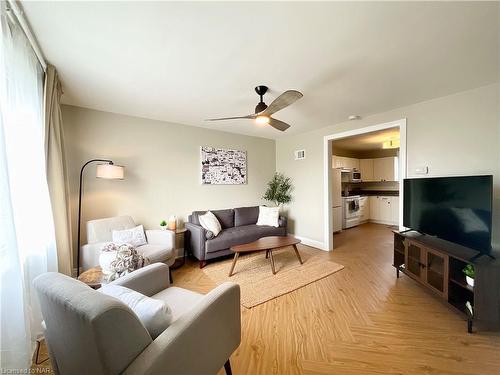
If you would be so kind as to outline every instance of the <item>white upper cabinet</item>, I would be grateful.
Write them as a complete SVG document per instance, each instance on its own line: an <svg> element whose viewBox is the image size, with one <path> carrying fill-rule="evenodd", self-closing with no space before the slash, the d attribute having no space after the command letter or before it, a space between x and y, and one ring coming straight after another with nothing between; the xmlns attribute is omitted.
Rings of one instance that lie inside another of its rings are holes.
<svg viewBox="0 0 500 375"><path fill-rule="evenodd" d="M344 158L334 155L332 157L332 167L335 168L342 168L343 161L342 159Z"/></svg>
<svg viewBox="0 0 500 375"><path fill-rule="evenodd" d="M364 181L374 181L374 159L361 159L359 160L360 164L360 168L359 168L361 175L361 180Z"/></svg>
<svg viewBox="0 0 500 375"><path fill-rule="evenodd" d="M398 157L387 157L381 158L373 159L373 181L398 181ZM363 174L361 177L363 178Z"/></svg>
<svg viewBox="0 0 500 375"><path fill-rule="evenodd" d="M361 172L361 181L398 181L398 157L389 157L370 159L360 159L338 156L334 155L332 158L332 168L343 168L353 170L355 169Z"/></svg>
<svg viewBox="0 0 500 375"><path fill-rule="evenodd" d="M354 169L359 170L360 164L360 159L345 157L333 155L332 160L332 166L333 168L337 168Z"/></svg>
<svg viewBox="0 0 500 375"><path fill-rule="evenodd" d="M359 159L353 158L345 158L346 160L347 168L353 170L359 170L360 166L360 162Z"/></svg>

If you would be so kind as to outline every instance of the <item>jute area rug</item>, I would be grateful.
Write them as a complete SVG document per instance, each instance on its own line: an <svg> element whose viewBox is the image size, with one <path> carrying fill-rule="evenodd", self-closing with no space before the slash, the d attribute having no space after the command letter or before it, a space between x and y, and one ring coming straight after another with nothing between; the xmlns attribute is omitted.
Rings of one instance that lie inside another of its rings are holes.
<svg viewBox="0 0 500 375"><path fill-rule="evenodd" d="M239 284L241 289L241 304L248 309L298 289L343 269L343 266L329 260L328 255L323 251L299 245L299 251L304 263L300 264L291 246L273 251L276 273L272 275L270 260L265 258L265 251L251 253L245 255L241 254L236 264L233 276L227 277L232 263L232 258L210 264L201 270L218 285L229 280Z"/></svg>

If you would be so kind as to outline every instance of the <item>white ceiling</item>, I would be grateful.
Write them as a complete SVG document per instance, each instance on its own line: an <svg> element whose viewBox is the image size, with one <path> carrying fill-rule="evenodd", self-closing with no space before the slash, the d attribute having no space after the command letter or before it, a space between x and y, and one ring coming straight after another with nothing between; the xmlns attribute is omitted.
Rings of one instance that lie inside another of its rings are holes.
<svg viewBox="0 0 500 375"><path fill-rule="evenodd" d="M270 138L281 137L282 133L267 127L259 127L247 120L206 123L205 118L251 114L258 100L253 87L263 83L271 88L265 99L268 104L285 89L296 89L304 93L304 98L274 116L293 125L284 134L294 134L342 122L352 113L364 116L499 81L499 3L433 2L394 2L308 3L290 2L258 3L232 2L34 2L22 1L26 15L46 57L59 71L64 89L63 103L107 111Z"/></svg>
<svg viewBox="0 0 500 375"><path fill-rule="evenodd" d="M374 132L366 133L333 141L332 145L334 149L340 149L348 151L364 151L379 150L383 148L383 142L399 140L400 136L399 128L391 128Z"/></svg>

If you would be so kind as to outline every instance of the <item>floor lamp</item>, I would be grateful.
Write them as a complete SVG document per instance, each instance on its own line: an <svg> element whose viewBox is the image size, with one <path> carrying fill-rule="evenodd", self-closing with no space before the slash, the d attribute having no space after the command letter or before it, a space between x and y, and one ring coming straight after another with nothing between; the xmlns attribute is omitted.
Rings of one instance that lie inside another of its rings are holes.
<svg viewBox="0 0 500 375"><path fill-rule="evenodd" d="M111 160L101 159L93 159L86 162L82 167L80 171L79 186L78 218L77 235L77 278L80 273L80 243L81 221L82 190L83 173L86 166L92 163L96 162L100 162L103 164L98 164L96 168L96 178L113 179L124 179L124 167L116 165Z"/></svg>

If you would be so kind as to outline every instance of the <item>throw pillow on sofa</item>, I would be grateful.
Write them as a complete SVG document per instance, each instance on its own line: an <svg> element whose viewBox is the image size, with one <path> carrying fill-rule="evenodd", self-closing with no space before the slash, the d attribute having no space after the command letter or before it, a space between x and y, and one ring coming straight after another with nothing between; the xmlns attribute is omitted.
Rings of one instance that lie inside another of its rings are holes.
<svg viewBox="0 0 500 375"><path fill-rule="evenodd" d="M259 206L259 214L258 219L256 224L259 225L264 225L276 227L279 227L279 207L273 207Z"/></svg>
<svg viewBox="0 0 500 375"><path fill-rule="evenodd" d="M122 230L112 230L112 241L120 245L125 244L129 244L135 247L141 246L147 244L143 226L140 225L133 228Z"/></svg>
<svg viewBox="0 0 500 375"><path fill-rule="evenodd" d="M201 226L208 231L212 232L214 236L218 235L222 229L221 225L217 218L211 211L208 211L204 214L199 216L198 218Z"/></svg>
<svg viewBox="0 0 500 375"><path fill-rule="evenodd" d="M110 284L104 285L98 290L104 294L117 298L126 305L134 312L145 327L147 329L153 340L158 336L171 324L173 317L170 307L163 301L151 298L128 288L119 285Z"/></svg>

